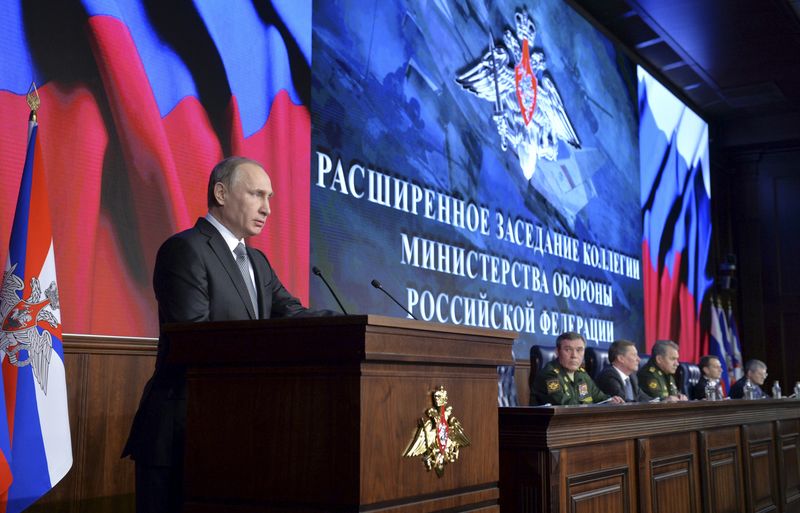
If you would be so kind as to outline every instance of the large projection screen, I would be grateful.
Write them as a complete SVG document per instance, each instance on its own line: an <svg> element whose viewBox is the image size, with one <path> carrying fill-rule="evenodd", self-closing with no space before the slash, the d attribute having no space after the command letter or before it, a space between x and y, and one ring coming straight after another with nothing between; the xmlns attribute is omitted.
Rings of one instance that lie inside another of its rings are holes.
<svg viewBox="0 0 800 513"><path fill-rule="evenodd" d="M24 96L35 79L40 94L39 145L47 180L64 333L156 337L159 322L151 284L156 249L169 235L189 227L206 212L205 187L210 168L225 155L239 154L264 162L276 192L266 230L247 243L264 250L286 287L312 308L339 308L310 268L318 266L338 292L350 313L406 314L369 282L376 278L420 319L518 331L515 357L525 359L531 344L552 345L557 334L568 329L584 334L590 346L604 347L619 337L633 340L645 351L658 337L680 341L682 360L697 359L705 345L706 298L711 282L707 267L711 231L707 124L563 0L503 1L388 0L384 2L239 1L149 2L118 0L42 3L10 0L0 23L0 51L4 72L0 78L0 200L0 259L4 263L26 149L28 107Z"/></svg>
<svg viewBox="0 0 800 513"><path fill-rule="evenodd" d="M421 319L519 331L514 356L525 358L532 343L552 345L556 334L569 330L583 334L590 345L604 346L619 337L640 341L644 334L638 133L635 67L607 38L561 0L531 2L381 2L378 7L363 8L358 1L318 4L313 20L311 203L311 262L332 277L349 311L405 315L396 304L369 285L376 278ZM336 307L319 281L310 282L311 302Z"/></svg>

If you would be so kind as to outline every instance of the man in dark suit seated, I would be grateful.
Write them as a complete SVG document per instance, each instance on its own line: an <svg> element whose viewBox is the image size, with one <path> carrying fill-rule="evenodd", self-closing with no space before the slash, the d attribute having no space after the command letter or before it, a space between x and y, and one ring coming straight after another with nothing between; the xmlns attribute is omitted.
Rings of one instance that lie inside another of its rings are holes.
<svg viewBox="0 0 800 513"><path fill-rule="evenodd" d="M679 365L679 347L675 342L668 340L659 340L654 344L651 358L644 367L638 371L639 381L642 389L650 396L666 402L685 401L689 399L679 391L675 378L675 373Z"/></svg>
<svg viewBox="0 0 800 513"><path fill-rule="evenodd" d="M717 357L712 355L706 355L701 358L699 365L702 375L697 384L692 387L691 394L691 398L697 400L701 400L706 398L706 389L709 384L715 388L721 399L724 395L720 384L720 378L722 374L722 368L721 363Z"/></svg>
<svg viewBox="0 0 800 513"><path fill-rule="evenodd" d="M636 346L633 342L626 340L617 340L610 345L608 355L611 365L605 368L598 377L596 382L598 386L604 393L621 397L627 402L648 402L652 398L639 389L637 374L640 360Z"/></svg>
<svg viewBox="0 0 800 513"><path fill-rule="evenodd" d="M273 192L271 180L260 163L241 157L230 157L217 164L211 173L207 190L208 214L197 221L194 227L172 236L159 248L154 269L153 284L157 301L160 326L169 323L261 319L307 315L327 315L333 312L311 312L286 290L263 253L244 244L244 239L261 233L270 210L269 202ZM159 341L154 374L146 386L123 455L136 460L136 512L180 512L182 493L184 438L186 410L185 369L165 364L169 341L162 331Z"/></svg>
<svg viewBox="0 0 800 513"><path fill-rule="evenodd" d="M756 359L751 359L744 365L745 374L744 378L740 379L731 387L730 396L733 399L740 399L744 398L745 387L748 381L753 385L753 398L758 400L767 396L761 387L764 383L768 375L767 371L767 367L765 363Z"/></svg>
<svg viewBox="0 0 800 513"><path fill-rule="evenodd" d="M604 401L610 398L599 389L589 375L582 368L586 342L580 334L572 332L565 332L556 338L557 360L550 362L536 375L532 392L535 404L569 405L590 404ZM610 396L612 403L621 403L625 401L617 396Z"/></svg>

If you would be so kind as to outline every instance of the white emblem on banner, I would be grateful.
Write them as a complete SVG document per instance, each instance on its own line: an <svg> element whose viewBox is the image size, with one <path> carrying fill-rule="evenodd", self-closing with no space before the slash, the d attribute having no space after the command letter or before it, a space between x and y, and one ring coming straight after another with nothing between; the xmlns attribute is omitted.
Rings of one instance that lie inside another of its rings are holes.
<svg viewBox="0 0 800 513"><path fill-rule="evenodd" d="M0 303L0 315L2 322L0 329L0 350L10 363L18 367L31 366L35 378L44 393L47 394L47 381L49 364L52 353L52 338L47 328L43 326L41 330L36 327L41 323L46 323L56 330L60 324L53 311L59 309L58 291L55 281L43 292L37 277L31 278L31 295L26 299L19 299L18 292L22 292L24 284L21 278L14 273L18 265L14 264L4 273Z"/></svg>
<svg viewBox="0 0 800 513"><path fill-rule="evenodd" d="M560 95L546 68L544 53L534 48L536 29L526 10L522 9L515 14L516 34L507 28L503 35L503 45L496 45L491 34L487 53L480 59L470 64L468 69L456 77L456 82L465 90L493 103L495 107L493 118L500 140L501 148L506 151L510 145L517 155L524 176L528 181L533 176L540 158L555 162L558 157L558 146L560 140L577 149L581 148L581 143L566 112Z"/></svg>

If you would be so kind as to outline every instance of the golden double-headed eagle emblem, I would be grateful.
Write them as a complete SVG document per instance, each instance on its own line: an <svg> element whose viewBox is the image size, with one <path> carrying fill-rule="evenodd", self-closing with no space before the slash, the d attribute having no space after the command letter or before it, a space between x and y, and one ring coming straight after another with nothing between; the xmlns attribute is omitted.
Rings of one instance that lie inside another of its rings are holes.
<svg viewBox="0 0 800 513"><path fill-rule="evenodd" d="M427 470L433 469L440 478L443 474L445 464L457 462L460 447L470 446L470 441L457 418L452 413L452 406L448 406L448 393L442 385L432 393L434 406L426 410L423 417L419 419L418 426L411 440L403 453L403 457L411 457L422 456L422 460Z"/></svg>

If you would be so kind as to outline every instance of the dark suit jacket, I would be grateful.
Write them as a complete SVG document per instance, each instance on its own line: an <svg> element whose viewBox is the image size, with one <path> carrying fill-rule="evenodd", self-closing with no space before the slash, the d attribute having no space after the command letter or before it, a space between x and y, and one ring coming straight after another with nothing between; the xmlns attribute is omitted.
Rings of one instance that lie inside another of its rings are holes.
<svg viewBox="0 0 800 513"><path fill-rule="evenodd" d="M701 400L706 398L706 392L705 388L708 380L705 376L701 376L697 384L692 387L690 399ZM724 397L724 391L723 394Z"/></svg>
<svg viewBox="0 0 800 513"><path fill-rule="evenodd" d="M596 383L601 390L610 396L615 395L625 399L625 390L624 383L618 372L614 369L612 365L608 365L596 379ZM634 402L649 402L652 398L640 389L638 383L638 379L635 372L629 376L634 396Z"/></svg>
<svg viewBox="0 0 800 513"><path fill-rule="evenodd" d="M731 399L740 399L744 398L744 387L747 380L745 376L735 382L731 387L729 395ZM754 388L755 398L759 399L765 397L766 395L761 387L753 382Z"/></svg>
<svg viewBox="0 0 800 513"><path fill-rule="evenodd" d="M309 315L325 315L333 312L313 312L307 309L285 289L262 252L248 247L247 252L254 270L258 299L259 316L255 315L245 283L232 254L219 231L205 219L200 218L194 227L171 237L159 249L154 270L153 285L158 305L159 323L219 321ZM165 365L164 360L168 350L169 340L163 333L159 340L155 372L146 386L123 454L147 465L169 465L177 458L182 457L183 436L186 410L184 369Z"/></svg>

